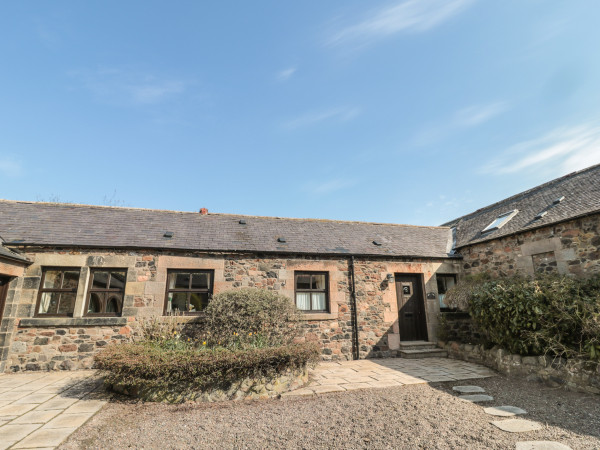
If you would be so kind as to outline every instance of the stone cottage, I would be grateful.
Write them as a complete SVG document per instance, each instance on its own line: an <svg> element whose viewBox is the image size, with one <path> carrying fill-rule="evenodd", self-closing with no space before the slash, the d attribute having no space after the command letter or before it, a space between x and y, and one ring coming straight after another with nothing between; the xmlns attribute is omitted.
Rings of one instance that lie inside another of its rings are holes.
<svg viewBox="0 0 600 450"><path fill-rule="evenodd" d="M600 273L600 165L596 165L551 181L446 223L444 225L452 228L455 243L454 250L463 257L462 273L488 272L494 275L503 276L516 274L531 275L538 273L556 273L582 277Z"/></svg>
<svg viewBox="0 0 600 450"><path fill-rule="evenodd" d="M324 359L338 359L435 354L436 328L446 290L456 283L459 274L486 271L499 275L555 271L580 277L600 272L600 165L562 177L437 227L211 214L203 208L198 213L0 200L0 371L90 368L94 354L110 343L129 339L144 319L174 315L191 326L202 320L202 311L213 294L246 286L277 291L287 296L302 310L307 339L320 343Z"/></svg>
<svg viewBox="0 0 600 450"><path fill-rule="evenodd" d="M142 319L176 313L191 324L202 319L202 311L214 293L245 287L275 290L289 297L303 312L308 339L320 342L324 359L346 359L398 355L408 341L434 341L439 310L437 286L442 277L454 277L460 267L460 258L451 253L452 237L450 227L425 227L369 223L209 214L204 208L198 213L12 201L0 201L0 234L3 239L0 267L3 307L0 334L1 371L90 368L93 354L112 342L128 339Z"/></svg>

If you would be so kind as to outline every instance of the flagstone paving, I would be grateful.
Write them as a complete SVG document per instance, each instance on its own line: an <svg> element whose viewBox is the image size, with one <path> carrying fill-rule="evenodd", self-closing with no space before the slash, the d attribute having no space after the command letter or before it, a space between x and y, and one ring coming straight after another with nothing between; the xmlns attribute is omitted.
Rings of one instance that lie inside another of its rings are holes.
<svg viewBox="0 0 600 450"><path fill-rule="evenodd" d="M4 375L0 376L0 450L11 448L52 448L56 447L104 406L110 396L102 388L102 381L94 371L78 371L76 372L38 372Z"/></svg>
<svg viewBox="0 0 600 450"><path fill-rule="evenodd" d="M393 358L389 359L374 359L334 362L323 362L310 372L312 382L304 388L284 394L284 396L307 396L332 392L348 391L358 389L381 388L433 382L477 379L495 376L495 372L483 366L467 362L443 358L410 359Z"/></svg>
<svg viewBox="0 0 600 450"><path fill-rule="evenodd" d="M527 411L517 407L504 405L506 406L489 407L484 408L484 412L490 415L496 416L507 417L524 414L527 414Z"/></svg>

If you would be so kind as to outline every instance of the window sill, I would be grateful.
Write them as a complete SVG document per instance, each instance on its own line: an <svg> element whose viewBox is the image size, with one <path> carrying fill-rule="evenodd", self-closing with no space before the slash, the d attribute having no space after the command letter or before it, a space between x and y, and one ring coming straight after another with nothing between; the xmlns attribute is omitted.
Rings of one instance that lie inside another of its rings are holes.
<svg viewBox="0 0 600 450"><path fill-rule="evenodd" d="M307 321L317 321L334 320L338 318L338 314L336 313L329 313L323 312L325 313L302 313L300 316L300 320Z"/></svg>
<svg viewBox="0 0 600 450"><path fill-rule="evenodd" d="M20 320L19 327L65 327L88 326L121 326L127 324L127 317L82 317L78 318L66 317L49 317L45 318L41 317L35 318L24 318Z"/></svg>

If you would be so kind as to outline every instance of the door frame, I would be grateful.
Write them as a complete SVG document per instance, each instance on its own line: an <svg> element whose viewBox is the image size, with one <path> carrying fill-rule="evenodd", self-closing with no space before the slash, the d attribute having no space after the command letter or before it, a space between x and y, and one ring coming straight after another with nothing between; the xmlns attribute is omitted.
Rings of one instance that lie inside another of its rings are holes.
<svg viewBox="0 0 600 450"><path fill-rule="evenodd" d="M2 320L7 298L8 290L9 285L13 277L7 276L0 274L0 278L4 278L8 281L3 285L0 285L0 322Z"/></svg>
<svg viewBox="0 0 600 450"><path fill-rule="evenodd" d="M403 342L400 315L401 305L401 298L399 297L398 282L398 278L405 276L415 278L415 286L418 286L420 293L418 294L417 305L418 312L416 320L416 340L428 341L427 319L424 274L422 273L394 273L394 287L396 290L396 297L398 313L398 330L400 337L400 342ZM404 342L411 342L405 340Z"/></svg>

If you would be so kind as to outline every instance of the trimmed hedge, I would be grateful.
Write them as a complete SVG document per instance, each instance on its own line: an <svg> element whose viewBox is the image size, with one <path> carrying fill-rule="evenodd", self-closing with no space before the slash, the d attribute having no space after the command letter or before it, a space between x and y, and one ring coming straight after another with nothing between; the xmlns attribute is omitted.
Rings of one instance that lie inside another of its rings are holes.
<svg viewBox="0 0 600 450"><path fill-rule="evenodd" d="M227 389L235 382L248 378L270 377L290 369L298 369L317 361L321 352L315 343L308 343L276 347L230 350L221 348L200 350L189 348L185 349L165 350L162 346L147 341L138 343L128 343L110 346L95 356L96 366L105 372L105 380L107 384L124 386L131 388L142 387L175 392L183 386L201 391L208 389Z"/></svg>
<svg viewBox="0 0 600 450"><path fill-rule="evenodd" d="M546 276L535 279L513 277L492 280L488 277L472 278L450 290L446 297L450 302L466 308L474 323L476 331L484 337L488 344L498 345L514 353L529 355L550 354L569 358L580 357L595 361L600 360L600 276L579 280L563 276Z"/></svg>

